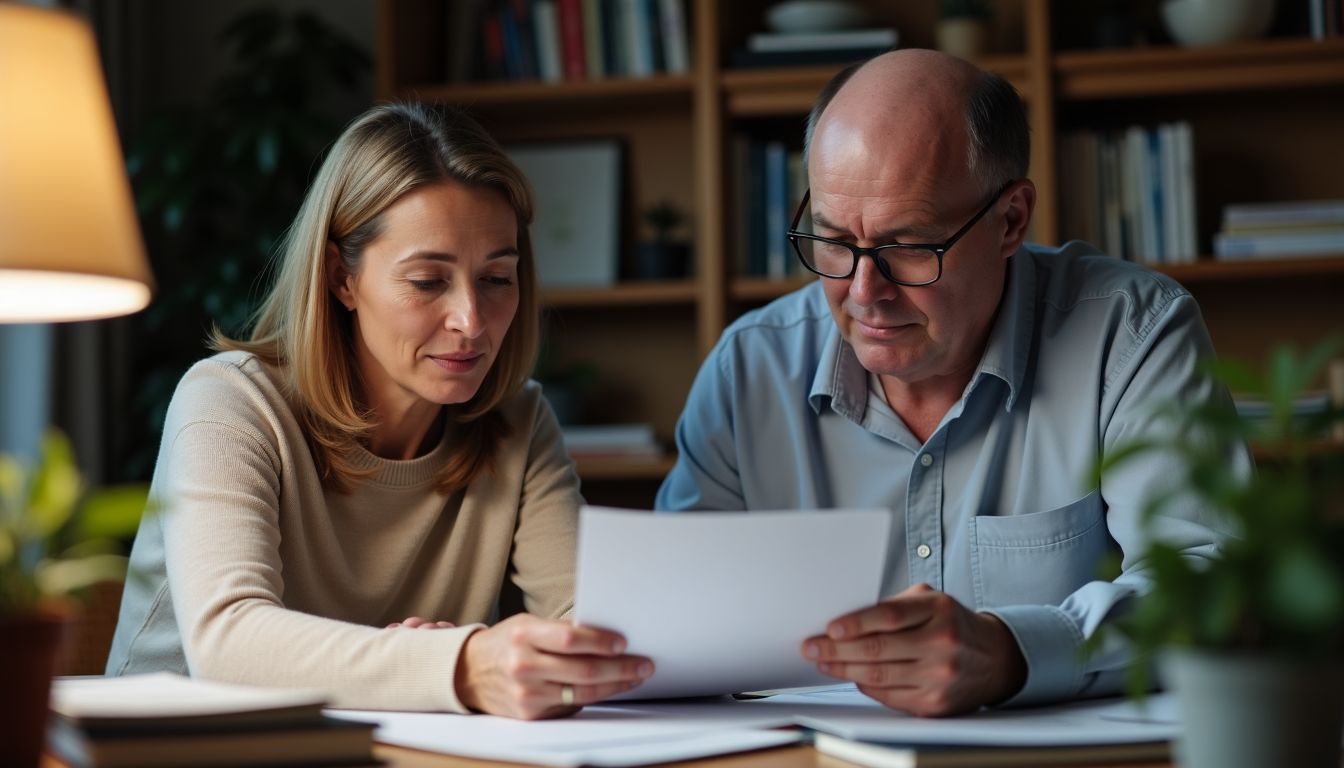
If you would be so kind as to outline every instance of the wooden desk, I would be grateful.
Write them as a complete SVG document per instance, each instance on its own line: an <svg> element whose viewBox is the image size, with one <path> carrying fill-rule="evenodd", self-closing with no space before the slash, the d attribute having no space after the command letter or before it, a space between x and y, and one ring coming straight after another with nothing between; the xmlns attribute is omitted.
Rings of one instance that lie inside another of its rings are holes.
<svg viewBox="0 0 1344 768"><path fill-rule="evenodd" d="M664 764L669 768L854 768L854 764L825 755L820 755L810 746L788 746L741 754ZM387 768L499 768L513 767L518 764L476 760L380 745L375 748L375 754L387 762ZM1170 768L1170 763L1116 764L1093 764L1085 768Z"/></svg>
<svg viewBox="0 0 1344 768"><path fill-rule="evenodd" d="M854 768L853 764L829 756L817 754L810 746L788 746L741 754L664 764L668 768ZM385 768L515 768L518 764L479 760L376 744L374 751L376 756L385 761ZM1084 768L1170 768L1170 763L1146 763L1142 764L1090 764ZM69 768L64 763L47 754L40 768Z"/></svg>

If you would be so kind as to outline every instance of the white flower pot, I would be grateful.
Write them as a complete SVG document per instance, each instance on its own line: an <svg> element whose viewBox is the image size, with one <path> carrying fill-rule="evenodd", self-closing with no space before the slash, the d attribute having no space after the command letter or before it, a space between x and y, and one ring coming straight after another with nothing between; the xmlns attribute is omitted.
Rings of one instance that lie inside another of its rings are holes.
<svg viewBox="0 0 1344 768"><path fill-rule="evenodd" d="M1340 768L1341 732L1344 721L1344 663L1263 655L1184 650L1171 652L1162 659L1162 675L1166 685L1176 691L1184 729L1176 744L1176 759L1183 768L1266 768L1275 765L1296 768Z"/></svg>
<svg viewBox="0 0 1344 768"><path fill-rule="evenodd" d="M1166 27L1176 42L1187 47L1203 47L1259 38L1265 34L1273 17L1274 0L1166 0L1162 6L1162 14Z"/></svg>

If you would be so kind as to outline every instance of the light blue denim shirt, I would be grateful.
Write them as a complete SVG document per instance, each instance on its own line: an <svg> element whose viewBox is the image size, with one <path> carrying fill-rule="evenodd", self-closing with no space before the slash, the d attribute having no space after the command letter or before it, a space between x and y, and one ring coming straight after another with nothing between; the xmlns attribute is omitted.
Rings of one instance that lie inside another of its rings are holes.
<svg viewBox="0 0 1344 768"><path fill-rule="evenodd" d="M727 329L697 375L675 434L680 457L656 496L658 510L889 508L894 516L883 595L922 581L972 607L997 614L1015 635L1029 667L1026 685L1009 703L1044 702L1119 690L1130 651L1115 641L1085 659L1080 646L1121 602L1146 586L1135 562L1147 538L1139 512L1148 495L1172 476L1169 460L1139 458L1106 476L1099 490L1086 482L1095 459L1125 440L1171 427L1151 413L1161 401L1227 398L1227 392L1200 372L1196 361L1213 351L1196 303L1180 285L1164 276L1071 242L1060 249L1026 246L1011 258L1006 286L982 359L961 397L922 445L897 417L836 327L819 284L813 284L743 316ZM1213 514L1190 503L1170 507L1152 530L1196 556L1208 556L1223 535ZM1098 580L1099 562L1114 547L1122 553L1122 575L1113 582ZM1228 459L1249 466L1249 454L1239 445Z"/></svg>

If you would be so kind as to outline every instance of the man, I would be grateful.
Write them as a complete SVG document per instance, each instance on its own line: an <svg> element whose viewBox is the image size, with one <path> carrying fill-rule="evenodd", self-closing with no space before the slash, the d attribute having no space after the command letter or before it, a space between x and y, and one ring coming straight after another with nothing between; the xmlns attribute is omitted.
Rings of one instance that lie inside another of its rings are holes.
<svg viewBox="0 0 1344 768"><path fill-rule="evenodd" d="M1028 169L1028 130L1021 102L1006 81L931 50L887 53L839 76L824 89L808 121L806 160L811 193L789 236L805 266L823 276L816 283L744 316L728 328L698 375L677 429L679 460L659 491L656 506L666 510L885 507L896 513L882 602L835 620L801 649L825 674L856 682L864 693L888 706L921 715L952 714L991 704L1043 702L1116 691L1130 654L1114 642L1086 658L1080 647L1145 584L1135 564L1146 533L1139 510L1170 468L1155 460L1130 462L1091 491L1084 481L1097 458L1124 441L1165 428L1151 413L1154 402L1227 397L1195 364L1212 349L1195 302L1179 285L1164 277L1098 253L1078 242L1054 250L1024 244L1036 197ZM1211 516L1191 505L1157 522L1158 533L1197 557L1210 554L1219 535ZM1118 547L1124 573L1112 582L1097 580L1103 555Z"/></svg>

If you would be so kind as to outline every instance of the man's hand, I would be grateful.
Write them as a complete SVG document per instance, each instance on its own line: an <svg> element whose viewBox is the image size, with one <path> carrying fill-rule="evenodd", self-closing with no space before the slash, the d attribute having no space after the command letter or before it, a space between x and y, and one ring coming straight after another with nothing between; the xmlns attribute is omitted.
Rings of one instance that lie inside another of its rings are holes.
<svg viewBox="0 0 1344 768"><path fill-rule="evenodd" d="M619 633L521 614L472 634L463 647L457 668L456 687L460 700L472 710L528 720L568 715L587 705L633 688L653 674L653 664L648 658L623 654L627 643Z"/></svg>
<svg viewBox="0 0 1344 768"><path fill-rule="evenodd" d="M802 647L804 657L817 662L818 668L824 674L856 682L861 692L887 706L921 716L939 716L957 714L1008 699L1020 690L1026 679L1026 664L1015 640L1003 622L993 615L970 611L945 593L935 591L926 584L918 584L869 608L842 616L829 623L826 635L807 638Z"/></svg>

